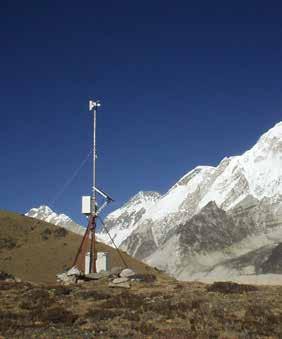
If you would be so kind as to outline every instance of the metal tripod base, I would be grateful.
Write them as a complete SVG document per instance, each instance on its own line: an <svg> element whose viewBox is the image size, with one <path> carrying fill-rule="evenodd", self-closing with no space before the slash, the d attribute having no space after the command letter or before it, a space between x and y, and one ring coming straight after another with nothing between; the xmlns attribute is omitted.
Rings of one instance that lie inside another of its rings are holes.
<svg viewBox="0 0 282 339"><path fill-rule="evenodd" d="M96 262L97 258L96 241L95 237L96 223L96 216L90 215L88 221L88 225L77 253L74 261L73 266L77 267L80 271L86 274L92 273L96 273Z"/></svg>

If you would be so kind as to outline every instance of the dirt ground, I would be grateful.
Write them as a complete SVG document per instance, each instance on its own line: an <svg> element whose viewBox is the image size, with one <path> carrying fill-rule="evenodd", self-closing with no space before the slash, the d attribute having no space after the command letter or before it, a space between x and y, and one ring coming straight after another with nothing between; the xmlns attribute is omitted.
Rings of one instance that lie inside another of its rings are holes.
<svg viewBox="0 0 282 339"><path fill-rule="evenodd" d="M37 284L25 282L12 282L0 281L0 337L9 338L89 338L97 337L104 338L258 338L282 338L282 287L263 287L239 285L228 283L216 283L212 285L207 285L199 283L187 283L157 279L154 283L132 282L130 289L112 288L108 287L108 280L103 280L86 282L80 285L66 286L46 284Z"/></svg>

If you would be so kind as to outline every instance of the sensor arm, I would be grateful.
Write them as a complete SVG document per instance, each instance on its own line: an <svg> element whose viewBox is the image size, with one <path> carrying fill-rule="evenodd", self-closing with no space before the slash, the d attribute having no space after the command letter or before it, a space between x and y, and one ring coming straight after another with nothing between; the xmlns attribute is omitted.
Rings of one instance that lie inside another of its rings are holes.
<svg viewBox="0 0 282 339"><path fill-rule="evenodd" d="M94 187L94 190L105 198L107 201L112 202L114 201L108 194L100 189L99 189L96 187Z"/></svg>

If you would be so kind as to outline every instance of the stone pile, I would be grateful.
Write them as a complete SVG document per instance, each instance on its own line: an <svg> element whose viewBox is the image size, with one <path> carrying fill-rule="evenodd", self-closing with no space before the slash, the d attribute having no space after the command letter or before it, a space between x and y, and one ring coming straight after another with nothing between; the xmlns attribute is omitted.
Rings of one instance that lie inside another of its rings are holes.
<svg viewBox="0 0 282 339"><path fill-rule="evenodd" d="M76 267L73 267L66 272L65 272L56 275L57 279L57 282L61 282L64 285L68 285L77 283L79 277L83 275L83 273L79 271Z"/></svg>
<svg viewBox="0 0 282 339"><path fill-rule="evenodd" d="M123 269L123 268L120 269L116 268L115 270L115 274L113 274L112 278L113 278L111 282L109 283L109 287L113 287L130 288L130 282L136 274L132 269L128 268Z"/></svg>
<svg viewBox="0 0 282 339"><path fill-rule="evenodd" d="M91 273L86 275L80 271L76 267L72 267L71 269L66 272L57 275L57 281L63 284L63 285L80 284L88 281L106 279L109 283L109 287L131 288L130 282L135 281L142 282L140 281L147 282L153 282L157 278L153 275L143 274L138 274L133 270L129 268L117 267L112 268L110 271L102 271L98 273Z"/></svg>

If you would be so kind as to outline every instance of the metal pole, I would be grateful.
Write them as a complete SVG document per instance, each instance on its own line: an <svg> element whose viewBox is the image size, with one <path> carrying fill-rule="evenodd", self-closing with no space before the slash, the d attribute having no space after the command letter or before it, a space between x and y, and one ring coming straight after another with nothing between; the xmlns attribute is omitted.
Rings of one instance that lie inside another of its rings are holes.
<svg viewBox="0 0 282 339"><path fill-rule="evenodd" d="M96 229L95 220L95 214L93 217L92 215L88 218L90 218L90 252L89 269L89 273L93 273L92 272L96 273L96 258L95 249L96 251L95 244L95 227Z"/></svg>
<svg viewBox="0 0 282 339"><path fill-rule="evenodd" d="M96 189L95 191L96 185L96 160L97 156L96 149L96 118L97 108L99 104L99 102L95 102L93 108L93 180L91 208L91 216L89 216L90 220L91 227L90 232L90 253L89 268L89 272L96 272L96 252L95 242L96 220Z"/></svg>
<svg viewBox="0 0 282 339"><path fill-rule="evenodd" d="M93 178L92 197L92 215L94 216L96 213L96 192L95 188L96 186L96 156L96 107L94 107L93 114Z"/></svg>

